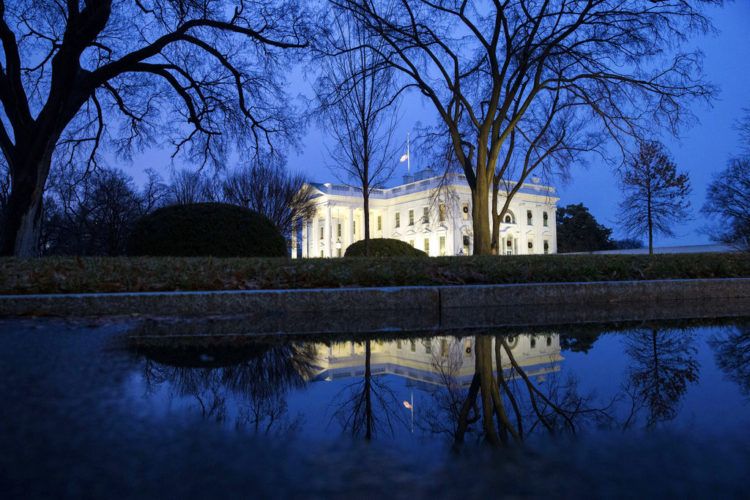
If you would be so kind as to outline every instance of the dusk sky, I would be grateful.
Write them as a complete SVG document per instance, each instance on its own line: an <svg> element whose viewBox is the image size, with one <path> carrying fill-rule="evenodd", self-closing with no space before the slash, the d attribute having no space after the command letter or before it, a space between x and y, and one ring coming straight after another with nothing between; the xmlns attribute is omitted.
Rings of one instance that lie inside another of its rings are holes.
<svg viewBox="0 0 750 500"><path fill-rule="evenodd" d="M706 188L714 173L723 168L729 158L739 152L740 145L738 135L733 126L742 115L744 108L750 108L750 32L748 26L750 19L750 1L729 2L724 8L712 8L708 11L719 33L694 39L690 45L701 50L705 54L704 69L706 80L718 87L719 93L712 106L696 102L693 111L699 122L688 128L683 129L680 138L662 137L679 168L688 171L693 184L692 205L693 219L675 227L676 238L656 237L656 246L701 244L711 242L702 230L708 223L700 212L705 196ZM614 171L593 158L588 168L574 166L571 170L571 180L566 184L554 180L560 199L559 206L583 202L600 222L615 229L615 238L625 237L616 226L618 203L622 197ZM300 152L288 152L288 165L290 169L304 172L313 182L337 182L328 167L327 153L324 143L326 134L312 123L302 138ZM419 123L435 124L435 115L429 102L412 93L402 103L400 113L402 117L396 134L405 140L406 134ZM151 151L142 156L131 169L125 169L140 179L137 165L154 168L168 178L167 168L157 168L159 164L169 164L168 155L163 151ZM289 96L311 96L312 80L298 74L291 78ZM412 157L412 168L429 166L430 158ZM401 178L406 169L403 163L394 173L394 181Z"/></svg>

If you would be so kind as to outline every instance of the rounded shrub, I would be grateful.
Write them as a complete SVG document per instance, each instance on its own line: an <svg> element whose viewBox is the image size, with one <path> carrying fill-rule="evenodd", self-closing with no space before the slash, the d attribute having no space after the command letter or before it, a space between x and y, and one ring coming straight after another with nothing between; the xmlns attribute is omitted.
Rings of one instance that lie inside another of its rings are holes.
<svg viewBox="0 0 750 500"><path fill-rule="evenodd" d="M426 253L413 247L407 243L395 239L381 238L369 239L369 257L395 257L400 256L427 257ZM354 243L347 248L345 254L346 257L354 257L365 256L365 241L361 240Z"/></svg>
<svg viewBox="0 0 750 500"><path fill-rule="evenodd" d="M136 224L129 238L128 245L128 254L135 256L205 256L228 257L282 257L287 255L285 239L269 219L258 213L243 207L221 203L197 203L163 207L141 218Z"/></svg>

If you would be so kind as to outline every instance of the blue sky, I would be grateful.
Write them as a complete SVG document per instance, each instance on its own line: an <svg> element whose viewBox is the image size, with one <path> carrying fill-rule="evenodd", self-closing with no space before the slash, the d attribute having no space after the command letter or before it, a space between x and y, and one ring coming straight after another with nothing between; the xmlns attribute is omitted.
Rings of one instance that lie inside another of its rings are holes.
<svg viewBox="0 0 750 500"><path fill-rule="evenodd" d="M708 185L714 173L723 168L730 157L738 153L740 145L737 133L732 126L741 117L743 108L750 108L750 0L738 0L720 8L712 8L708 11L719 33L694 39L689 45L704 52L704 71L706 79L720 89L718 96L711 106L697 102L693 110L698 122L689 128L682 130L680 138L661 137L680 168L687 171L692 179L693 191L691 202L693 206L693 219L677 225L675 238L656 237L656 246L709 243L709 238L700 230L708 224L700 212ZM572 169L570 181L565 184L555 182L560 198L560 205L583 202L599 221L615 229L615 237L625 237L616 226L618 206L621 195L614 173L610 168L593 159L588 168L576 166ZM312 123L303 135L299 150L288 154L288 165L293 170L303 171L312 181L324 182L337 180L328 168L327 153L324 143L326 135ZM409 95L402 105L398 133L402 138L419 123L432 124L436 120L431 105L416 95ZM290 77L290 95L310 96L312 82L298 71ZM169 158L165 151L150 151L139 157L137 164L153 166L169 164ZM413 166L426 166L430 159L413 157ZM398 180L405 168L402 164L394 175ZM158 169L167 178L166 168Z"/></svg>

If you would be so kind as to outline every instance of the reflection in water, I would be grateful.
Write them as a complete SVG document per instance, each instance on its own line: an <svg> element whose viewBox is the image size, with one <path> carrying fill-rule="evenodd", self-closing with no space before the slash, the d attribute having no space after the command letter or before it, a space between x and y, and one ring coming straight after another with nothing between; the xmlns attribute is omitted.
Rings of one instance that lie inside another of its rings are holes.
<svg viewBox="0 0 750 500"><path fill-rule="evenodd" d="M721 334L714 335L709 339L709 343L714 350L716 362L718 366L727 376L727 377L738 385L743 394L750 397L750 327L744 324L743 326L731 327Z"/></svg>
<svg viewBox="0 0 750 500"><path fill-rule="evenodd" d="M627 335L625 342L625 350L631 360L625 392L629 395L632 401L632 411L624 425L628 426L635 420L640 409L646 409L646 425L651 426L659 422L671 420L676 416L679 403L689 385L698 381L699 364L696 359L695 334L690 330L661 330L651 328L646 330L633 331Z"/></svg>
<svg viewBox="0 0 750 500"><path fill-rule="evenodd" d="M385 428L393 435L395 422L402 422L398 400L393 390L385 383L381 382L380 377L373 377L372 366L372 347L373 341L368 339L364 343L364 367L361 379L349 384L339 392L333 404L337 408L334 413L334 417L338 420L344 430L348 430L355 436L363 435L366 440L371 440L376 429ZM326 350L326 346L318 345L318 353ZM360 349L353 349L356 353ZM325 355L319 359L325 359Z"/></svg>
<svg viewBox="0 0 750 500"><path fill-rule="evenodd" d="M316 398L324 395L327 411L311 409L303 395L302 413L314 420L315 413L325 413L329 425L335 422L344 432L370 440L380 432L393 437L406 432L448 436L455 448L468 441L500 446L522 442L537 434L573 434L590 427L614 429L651 426L674 419L689 387L698 382L697 340L693 330L645 328L626 332L614 355L624 363L624 383L615 378L603 398L582 391L574 370L560 371L564 361L560 346L567 346L570 355L583 356L608 335L589 330L576 336L547 333L511 335L442 336L388 340L369 338L348 341L312 342L291 341L287 338L260 339L249 336L174 338L154 341L154 337L132 338L133 351L146 359L142 373L148 389L154 392L160 388L177 397L189 397L203 416L260 433L282 432L313 423L288 416L289 391L320 383ZM741 328L724 337L714 336L709 342L716 352L717 364L750 395L750 328ZM417 391L416 404L409 396ZM331 391L322 387L331 382Z"/></svg>
<svg viewBox="0 0 750 500"><path fill-rule="evenodd" d="M166 385L174 396L194 398L204 418L225 422L231 415L236 427L250 429L257 433L269 433L273 431L287 431L295 427L297 423L286 418L287 406L285 395L290 389L303 386L313 373L314 350L310 344L283 343L242 342L238 345L231 343L227 345L207 347L198 345L146 345L136 342L135 351L146 358L143 374L148 390L155 391L159 386ZM235 410L230 416L228 409L230 396Z"/></svg>

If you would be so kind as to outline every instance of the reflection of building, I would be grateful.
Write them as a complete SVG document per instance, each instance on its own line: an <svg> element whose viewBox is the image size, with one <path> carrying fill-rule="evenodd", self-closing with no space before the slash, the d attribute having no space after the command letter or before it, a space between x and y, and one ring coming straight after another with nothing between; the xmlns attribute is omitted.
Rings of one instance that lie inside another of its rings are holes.
<svg viewBox="0 0 750 500"><path fill-rule="evenodd" d="M472 254L471 193L463 175L453 174L445 178L428 169L404 178L404 184L390 188L373 190L370 199L370 233L372 238L391 238L401 240L433 256ZM317 214L300 229L302 237L299 254L303 257L340 257L349 245L364 238L362 200L361 191L349 186L326 183L312 185L316 196ZM523 185L514 196L500 227L500 244L503 254L539 254L556 252L556 199L554 188L541 185L535 177L532 183ZM292 256L298 256L295 230ZM505 199L502 195L499 201L501 206Z"/></svg>
<svg viewBox="0 0 750 500"><path fill-rule="evenodd" d="M424 339L403 339L388 341L371 341L371 371L373 375L391 374L412 380L430 384L444 384L444 375L448 374L462 385L469 385L474 374L474 337L459 338L443 336ZM540 378L549 373L559 371L559 364L563 359L560 353L559 334L547 334L510 336L506 338L515 360L528 376ZM336 343L317 345L317 364L321 371L316 375L315 380L329 380L364 376L365 344L354 341ZM509 374L511 366L509 359L503 356L503 367Z"/></svg>

